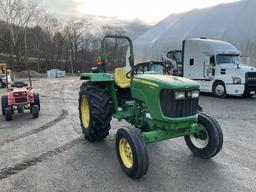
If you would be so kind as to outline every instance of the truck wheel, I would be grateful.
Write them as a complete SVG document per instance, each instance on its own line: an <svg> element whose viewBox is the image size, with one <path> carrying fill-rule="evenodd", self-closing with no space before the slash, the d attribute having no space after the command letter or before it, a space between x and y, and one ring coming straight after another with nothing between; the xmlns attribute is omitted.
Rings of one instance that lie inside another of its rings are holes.
<svg viewBox="0 0 256 192"><path fill-rule="evenodd" d="M112 116L111 112L110 99L106 89L95 83L89 82L82 84L80 88L79 99L79 114L82 130L86 139L89 141L100 141L104 139L108 136L110 128L111 128L110 123Z"/></svg>
<svg viewBox="0 0 256 192"><path fill-rule="evenodd" d="M34 96L34 104L32 105L37 105L39 108L39 112L40 110L40 99L39 94L33 94Z"/></svg>
<svg viewBox="0 0 256 192"><path fill-rule="evenodd" d="M39 106L37 105L33 105L32 108L32 117L34 118L38 118L39 116Z"/></svg>
<svg viewBox="0 0 256 192"><path fill-rule="evenodd" d="M11 107L7 107L6 109L5 107L5 117L6 121L11 121L13 118L13 112Z"/></svg>
<svg viewBox="0 0 256 192"><path fill-rule="evenodd" d="M221 128L215 119L205 113L201 112L198 115L198 123L200 131L198 133L186 136L185 135L185 140L188 147L194 155L204 159L208 159L213 157L218 154L222 147L223 143L223 136Z"/></svg>
<svg viewBox="0 0 256 192"><path fill-rule="evenodd" d="M220 81L219 81L215 83L214 82L213 89L213 93L215 97L221 98L225 98L227 94L226 92L226 88L224 83Z"/></svg>
<svg viewBox="0 0 256 192"><path fill-rule="evenodd" d="M1 100L2 114L5 115L5 108L9 107L8 106L8 97L7 96L3 96L2 95Z"/></svg>
<svg viewBox="0 0 256 192"><path fill-rule="evenodd" d="M116 136L116 151L118 159L118 160L123 171L130 177L136 179L140 178L146 174L148 169L148 156L144 140L142 138L139 130L135 128L125 127L127 128L122 128L117 131Z"/></svg>

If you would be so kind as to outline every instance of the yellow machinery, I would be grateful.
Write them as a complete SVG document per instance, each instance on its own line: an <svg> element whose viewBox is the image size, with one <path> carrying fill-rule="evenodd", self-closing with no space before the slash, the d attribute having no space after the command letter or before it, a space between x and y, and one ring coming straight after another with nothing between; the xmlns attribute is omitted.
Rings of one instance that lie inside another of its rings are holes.
<svg viewBox="0 0 256 192"><path fill-rule="evenodd" d="M3 87L5 87L7 84L8 81L8 84L12 84L12 83L15 79L15 78L10 69L8 69L7 64L1 63L0 64L0 88Z"/></svg>

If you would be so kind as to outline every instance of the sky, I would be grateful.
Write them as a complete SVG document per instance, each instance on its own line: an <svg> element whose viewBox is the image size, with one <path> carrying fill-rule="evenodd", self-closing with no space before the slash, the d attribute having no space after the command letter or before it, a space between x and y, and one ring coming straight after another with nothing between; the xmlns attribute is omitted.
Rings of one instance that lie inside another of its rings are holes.
<svg viewBox="0 0 256 192"><path fill-rule="evenodd" d="M188 11L197 8L203 8L213 6L222 3L228 3L233 2L238 0L44 0L44 4L46 8L57 16L64 17L78 17L86 15L93 16L101 18L115 18L129 20L139 19L147 23L155 23L163 19L167 16L173 13L179 13Z"/></svg>

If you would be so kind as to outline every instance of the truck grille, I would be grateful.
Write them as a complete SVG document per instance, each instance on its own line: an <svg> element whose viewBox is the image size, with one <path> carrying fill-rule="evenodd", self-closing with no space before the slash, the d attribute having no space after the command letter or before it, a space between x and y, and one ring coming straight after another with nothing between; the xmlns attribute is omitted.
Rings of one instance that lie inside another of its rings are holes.
<svg viewBox="0 0 256 192"><path fill-rule="evenodd" d="M160 101L163 114L167 117L183 117L192 116L196 115L197 111L199 98L186 97L185 99L180 100L176 100L175 97L175 92L171 90L162 90L160 94ZM192 90L186 90L186 94L189 91L191 92Z"/></svg>
<svg viewBox="0 0 256 192"><path fill-rule="evenodd" d="M247 72L245 78L246 82L245 83L245 92L254 91L256 91L256 72Z"/></svg>
<svg viewBox="0 0 256 192"><path fill-rule="evenodd" d="M15 103L26 103L27 101L27 97L23 98L15 98Z"/></svg>
<svg viewBox="0 0 256 192"><path fill-rule="evenodd" d="M256 83L256 72L247 72L246 75L246 82L249 83Z"/></svg>

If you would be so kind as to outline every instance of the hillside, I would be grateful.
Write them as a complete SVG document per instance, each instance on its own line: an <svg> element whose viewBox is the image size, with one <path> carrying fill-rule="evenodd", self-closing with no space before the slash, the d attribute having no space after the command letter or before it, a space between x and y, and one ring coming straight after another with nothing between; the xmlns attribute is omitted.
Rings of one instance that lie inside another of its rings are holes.
<svg viewBox="0 0 256 192"><path fill-rule="evenodd" d="M145 33L136 39L134 43L135 44L136 62L155 59L159 58L161 53L174 48L176 49L180 49L182 40L194 37L204 37L222 40L232 43L246 55L250 57L250 64L256 66L256 23L252 21L256 15L255 9L256 7L256 0L245 0L238 2L220 5L208 8L198 10L196 9L185 13L177 14L172 14L158 23Z"/></svg>

